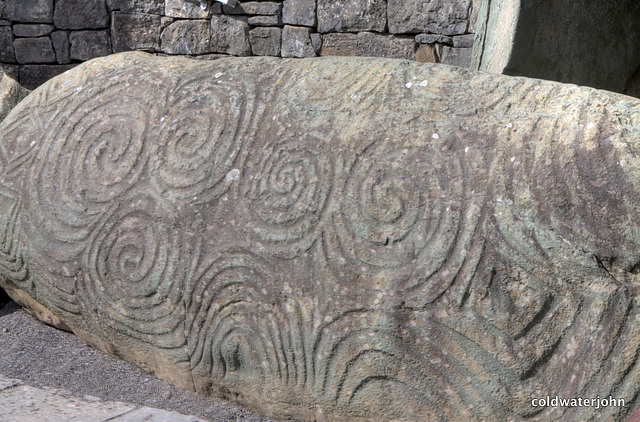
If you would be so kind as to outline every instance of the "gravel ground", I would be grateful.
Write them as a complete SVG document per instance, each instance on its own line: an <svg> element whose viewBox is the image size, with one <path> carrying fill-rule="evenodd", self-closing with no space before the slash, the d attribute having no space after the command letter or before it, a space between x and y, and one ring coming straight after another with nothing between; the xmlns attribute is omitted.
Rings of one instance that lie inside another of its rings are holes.
<svg viewBox="0 0 640 422"><path fill-rule="evenodd" d="M21 309L13 302L9 302L0 311L0 374L21 380L34 387L63 388L81 396L88 395L111 401L119 401L173 411L214 422L282 422L247 411L235 404L211 397L206 397L174 387L126 362L117 360L94 348L87 346L72 334L55 329L40 322Z"/></svg>

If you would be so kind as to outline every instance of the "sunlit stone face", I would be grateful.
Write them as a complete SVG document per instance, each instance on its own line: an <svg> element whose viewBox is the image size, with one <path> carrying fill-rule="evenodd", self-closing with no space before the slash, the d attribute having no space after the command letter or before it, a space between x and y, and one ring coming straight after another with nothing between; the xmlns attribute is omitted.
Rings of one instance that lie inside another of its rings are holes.
<svg viewBox="0 0 640 422"><path fill-rule="evenodd" d="M535 407L530 401L541 396L625 398L627 406L598 409L598 415L625 415L636 396L637 307L635 300L639 257L636 101L604 92L526 79L476 74L460 69L384 59L333 58L292 60L262 58L222 59L206 63L131 53L89 62L45 84L19 105L0 126L0 247L0 283L10 291L23 290L88 342L154 372L174 383L203 393L231 397L268 414L332 420L502 420L525 417L590 419L594 407Z"/></svg>

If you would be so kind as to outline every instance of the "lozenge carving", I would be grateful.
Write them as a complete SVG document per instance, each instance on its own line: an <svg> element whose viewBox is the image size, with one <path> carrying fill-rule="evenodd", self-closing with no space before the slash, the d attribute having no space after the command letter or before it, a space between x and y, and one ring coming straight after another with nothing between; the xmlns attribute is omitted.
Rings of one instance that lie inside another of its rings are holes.
<svg viewBox="0 0 640 422"><path fill-rule="evenodd" d="M487 75L450 67L374 58L320 58L316 59L234 58L205 62L127 53L87 62L41 86L15 108L0 126L0 285L28 307L38 303L87 342L188 389L230 398L270 415L308 420L578 420L625 417L637 403L640 315L637 302L640 235L639 109L637 100L596 90L529 79ZM535 407L531 400L545 396L623 398L624 406Z"/></svg>

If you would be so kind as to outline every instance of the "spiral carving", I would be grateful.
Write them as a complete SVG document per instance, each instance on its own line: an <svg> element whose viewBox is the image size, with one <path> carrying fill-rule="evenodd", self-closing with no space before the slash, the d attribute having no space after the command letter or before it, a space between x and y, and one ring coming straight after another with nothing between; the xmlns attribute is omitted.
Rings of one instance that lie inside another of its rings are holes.
<svg viewBox="0 0 640 422"><path fill-rule="evenodd" d="M176 229L178 224L175 212L148 195L137 195L122 202L98 229L91 240L91 245L85 258L84 267L88 269L78 287L83 307L95 311L96 323L138 339L165 348L171 348L184 345L184 334L180 329L183 319L183 293L190 266L189 253L197 252L191 235Z"/></svg>
<svg viewBox="0 0 640 422"><path fill-rule="evenodd" d="M270 336L270 330L281 323L278 313L277 305L265 306L265 301L268 295L264 289L272 284L273 278L268 269L252 256L244 253L232 253L206 265L197 277L192 296L188 299L187 306L188 348L192 366L195 373L220 380L226 378L248 383L253 382L264 382L277 376L277 347Z"/></svg>
<svg viewBox="0 0 640 422"><path fill-rule="evenodd" d="M79 93L69 117L43 136L37 157L31 167L27 183L25 206L33 236L41 240L36 244L55 260L64 262L77 261L79 253L86 248L88 239L107 210L139 181L148 159L148 142L146 138L151 134L155 111L145 100L130 94L127 84L115 83L104 88L108 95L98 97L88 90Z"/></svg>
<svg viewBox="0 0 640 422"><path fill-rule="evenodd" d="M455 158L445 162L427 146L397 145L381 142L370 146L351 164L339 204L339 210L334 217L334 227L338 236L342 255L350 258L359 265L365 264L368 268L395 268L411 266L419 256L427 252L432 254L430 262L436 266L440 265L456 243L456 234L463 209L461 198L464 188L462 184L463 177L459 162ZM424 269L424 273L434 272L435 268Z"/></svg>
<svg viewBox="0 0 640 422"><path fill-rule="evenodd" d="M210 202L218 198L229 187L229 181L225 176L232 170L241 146L237 133L247 110L248 101L237 91L237 87L221 80L211 81L207 74L189 78L175 88L169 97L169 103L165 115L160 118L161 122L160 137L157 151L151 164L153 181L161 192L168 198L175 200L189 199L196 203Z"/></svg>
<svg viewBox="0 0 640 422"><path fill-rule="evenodd" d="M246 184L243 196L246 203L243 207L248 210L248 223L258 244L256 251L286 258L296 256L300 251L307 250L318 238L318 226L324 215L332 189L333 177L333 164L329 155L323 150L324 140L306 137L301 139L286 139L277 141L263 148L255 149L256 154L248 159L245 178Z"/></svg>

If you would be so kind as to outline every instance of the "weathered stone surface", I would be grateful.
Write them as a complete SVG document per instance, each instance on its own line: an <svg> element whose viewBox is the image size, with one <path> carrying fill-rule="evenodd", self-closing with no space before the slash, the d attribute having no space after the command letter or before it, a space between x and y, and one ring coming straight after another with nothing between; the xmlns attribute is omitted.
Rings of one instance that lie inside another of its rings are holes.
<svg viewBox="0 0 640 422"><path fill-rule="evenodd" d="M214 15L211 19L211 48L212 52L229 54L237 56L246 56L251 55L251 47L249 37L249 26L245 18L232 16L220 15Z"/></svg>
<svg viewBox="0 0 640 422"><path fill-rule="evenodd" d="M37 38L16 38L13 43L17 62L21 64L36 63L55 63L56 59L51 40L49 37L41 37Z"/></svg>
<svg viewBox="0 0 640 422"><path fill-rule="evenodd" d="M464 35L461 35L452 37L453 45L454 48L472 48L474 43L474 39L475 35L473 34L468 34Z"/></svg>
<svg viewBox="0 0 640 422"><path fill-rule="evenodd" d="M30 92L24 88L13 79L0 70L0 122L4 119L9 112ZM0 287L0 297L4 292Z"/></svg>
<svg viewBox="0 0 640 422"><path fill-rule="evenodd" d="M278 28L259 27L261 28L256 28L250 31L250 41L253 55L274 56L280 56L282 37L282 30Z"/></svg>
<svg viewBox="0 0 640 422"><path fill-rule="evenodd" d="M14 24L13 27L13 32L15 36L22 37L39 37L43 36L48 35L54 30L54 26L49 24Z"/></svg>
<svg viewBox="0 0 640 422"><path fill-rule="evenodd" d="M539 0L535 2L507 0L497 0L482 3L479 13L477 28L478 36L474 47L473 68L487 72L529 76L596 87L623 93L640 67L640 2L633 0L622 0L611 3L594 0L576 1Z"/></svg>
<svg viewBox="0 0 640 422"><path fill-rule="evenodd" d="M155 51L160 51L160 31L162 18L155 15L139 13L132 13L114 12L112 15L112 26L113 52L120 52L141 49Z"/></svg>
<svg viewBox="0 0 640 422"><path fill-rule="evenodd" d="M282 18L278 15L273 15L271 16L250 16L247 21L249 25L258 26L277 26L282 25Z"/></svg>
<svg viewBox="0 0 640 422"><path fill-rule="evenodd" d="M50 79L73 68L75 65L22 65L19 70L20 72L20 82L23 87L33 90Z"/></svg>
<svg viewBox="0 0 640 422"><path fill-rule="evenodd" d="M254 2L245 2L239 3L234 7L226 6L222 6L222 9L225 14L234 15L238 14L247 15L277 15L281 13L282 9L282 3L276 2L252 1Z"/></svg>
<svg viewBox="0 0 640 422"><path fill-rule="evenodd" d="M4 63L0 63L0 70L2 71L8 76L13 79L17 81L19 81L20 77L19 70L20 66L18 65L8 64Z"/></svg>
<svg viewBox="0 0 640 422"><path fill-rule="evenodd" d="M56 0L53 20L57 29L89 29L106 28L109 24L109 16L106 5L105 0Z"/></svg>
<svg viewBox="0 0 640 422"><path fill-rule="evenodd" d="M442 51L441 63L457 66L464 67L469 67L471 64L472 48L453 48L445 46Z"/></svg>
<svg viewBox="0 0 640 422"><path fill-rule="evenodd" d="M460 68L372 58L326 58L299 60L231 58L208 62L155 58L136 53L96 60L55 79L21 102L0 125L1 228L0 284L24 291L90 344L138 364L183 387L233 398L263 412L303 420L352 421L504 421L532 414L539 420L621 420L638 404L640 335L637 279L640 221L639 101L602 91L536 80L475 73ZM545 397L612 397L625 400L625 406L532 407L531 399Z"/></svg>
<svg viewBox="0 0 640 422"><path fill-rule="evenodd" d="M16 22L35 23L49 23L53 22L54 4L53 0L6 0L2 17L5 19Z"/></svg>
<svg viewBox="0 0 640 422"><path fill-rule="evenodd" d="M336 34L338 33L326 34L323 37L322 50L322 56L359 56L386 57L413 60L415 56L416 46L415 40L411 37L400 37L389 35L383 35L366 32L362 32L357 34Z"/></svg>
<svg viewBox="0 0 640 422"><path fill-rule="evenodd" d="M71 59L70 48L69 35L69 31L54 31L51 35L52 42L54 49L56 57L57 63L61 64L65 64L70 63Z"/></svg>
<svg viewBox="0 0 640 422"><path fill-rule="evenodd" d="M212 14L221 12L221 8L220 4L216 3L204 9L200 8L200 3L195 1L175 0L165 0L165 9L164 14L169 17L195 19L207 19L212 16Z"/></svg>
<svg viewBox="0 0 640 422"><path fill-rule="evenodd" d="M0 62L10 63L14 63L16 60L15 55L15 51L13 43L14 37L11 27L7 26L8 27L0 27Z"/></svg>
<svg viewBox="0 0 640 422"><path fill-rule="evenodd" d="M333 32L384 31L387 21L387 4L386 0L356 0L346 2L342 0L317 0L317 10L318 32L322 33Z"/></svg>
<svg viewBox="0 0 640 422"><path fill-rule="evenodd" d="M105 56L112 53L110 34L109 31L74 31L69 34L70 52L70 58L73 60L85 61L93 58Z"/></svg>
<svg viewBox="0 0 640 422"><path fill-rule="evenodd" d="M438 43L450 45L453 45L453 37L448 36L444 35L432 34L420 34L415 37L416 42L423 44L433 44Z"/></svg>
<svg viewBox="0 0 640 422"><path fill-rule="evenodd" d="M427 32L445 35L457 35L467 33L470 5L471 0L452 1L448 0L388 0L388 27L390 33L414 33Z"/></svg>
<svg viewBox="0 0 640 422"><path fill-rule="evenodd" d="M311 35L311 28L285 25L282 31L282 46L281 53L282 57L295 57L299 58L316 56L316 51L314 50L310 35Z"/></svg>
<svg viewBox="0 0 640 422"><path fill-rule="evenodd" d="M123 12L136 12L138 13L164 15L165 11L165 0L107 0L107 5L110 11L117 10Z"/></svg>
<svg viewBox="0 0 640 422"><path fill-rule="evenodd" d="M211 29L210 22L206 20L179 20L169 25L161 34L161 48L165 53L174 54L184 54L191 55L204 54L212 52L210 45L211 37Z"/></svg>
<svg viewBox="0 0 640 422"><path fill-rule="evenodd" d="M315 27L317 23L316 14L316 0L285 0L283 3L282 16L282 20L284 24Z"/></svg>

